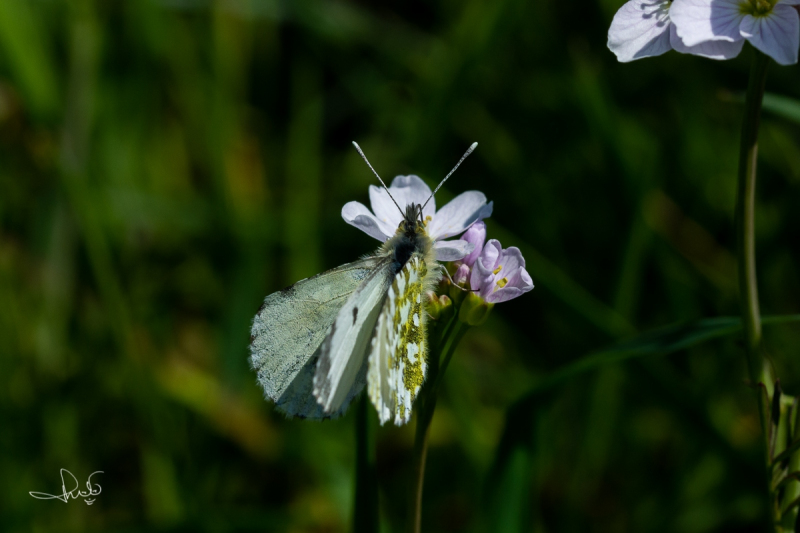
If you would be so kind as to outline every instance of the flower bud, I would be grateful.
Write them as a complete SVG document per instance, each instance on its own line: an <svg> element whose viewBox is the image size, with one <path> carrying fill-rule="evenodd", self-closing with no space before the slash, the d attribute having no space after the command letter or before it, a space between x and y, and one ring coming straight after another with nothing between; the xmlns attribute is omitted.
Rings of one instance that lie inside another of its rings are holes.
<svg viewBox="0 0 800 533"><path fill-rule="evenodd" d="M474 245L474 248L472 252L461 260L463 264L472 267L476 260L480 255L483 248L487 233L486 226L482 220L479 220L472 225L461 237L461 239Z"/></svg>
<svg viewBox="0 0 800 533"><path fill-rule="evenodd" d="M453 283L450 284L448 288L447 293L456 305L460 305L467 291L466 286L468 289L468 280L470 269L466 264L460 264L453 275Z"/></svg>
<svg viewBox="0 0 800 533"><path fill-rule="evenodd" d="M484 301L477 293L469 292L464 299L459 310L459 320L471 326L477 326L483 324L487 319L494 305L495 304Z"/></svg>
<svg viewBox="0 0 800 533"><path fill-rule="evenodd" d="M461 264L457 269L453 276L453 280L455 284L460 286L465 287L467 280L469 276L470 270L469 266L465 264Z"/></svg>
<svg viewBox="0 0 800 533"><path fill-rule="evenodd" d="M431 292L428 295L428 303L426 309L432 320L436 321L444 319L445 320L451 317L454 310L452 300L446 295L437 296L435 293Z"/></svg>

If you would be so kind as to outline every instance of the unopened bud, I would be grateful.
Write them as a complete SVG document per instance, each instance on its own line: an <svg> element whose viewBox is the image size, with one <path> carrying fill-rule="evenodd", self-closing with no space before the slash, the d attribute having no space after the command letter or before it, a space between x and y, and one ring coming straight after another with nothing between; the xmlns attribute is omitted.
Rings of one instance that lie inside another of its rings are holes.
<svg viewBox="0 0 800 533"><path fill-rule="evenodd" d="M461 305L459 312L459 320L471 326L477 326L483 324L487 319L494 305L485 301L477 294L473 292L468 292Z"/></svg>
<svg viewBox="0 0 800 533"><path fill-rule="evenodd" d="M456 305L459 305L463 299L467 291L468 287L469 267L463 263L457 269L453 275L453 284L450 285L447 293Z"/></svg>
<svg viewBox="0 0 800 533"><path fill-rule="evenodd" d="M457 269L453 277L454 283L462 287L464 287L469 276L470 268L465 264L461 264Z"/></svg>
<svg viewBox="0 0 800 533"><path fill-rule="evenodd" d="M452 316L453 310L453 301L446 295L442 295L438 296L431 291L428 295L428 304L426 309L432 320L436 321L444 319L447 319Z"/></svg>

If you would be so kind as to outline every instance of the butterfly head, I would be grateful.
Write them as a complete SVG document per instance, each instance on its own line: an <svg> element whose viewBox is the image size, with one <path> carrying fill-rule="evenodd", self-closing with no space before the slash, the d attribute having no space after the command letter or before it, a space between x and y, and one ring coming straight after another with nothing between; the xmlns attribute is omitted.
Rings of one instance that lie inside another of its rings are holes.
<svg viewBox="0 0 800 533"><path fill-rule="evenodd" d="M413 239L421 235L427 235L426 230L426 226L431 217L424 217L421 204L408 204L403 215L403 219L398 227L397 234L401 234L408 238Z"/></svg>
<svg viewBox="0 0 800 533"><path fill-rule="evenodd" d="M390 190L372 166L357 143L353 141L353 145L381 184L386 192L403 216L395 235L384 243L382 250L393 254L397 263L402 267L413 253L419 253L426 257L430 255L430 260L435 260L435 255L431 255L433 248L433 241L428 235L426 227L431 217L423 216L423 208L430 202L441 187L455 171L464 160L477 147L477 143L472 144L454 167L437 186L426 201L422 204L413 203L406 206L404 210L392 195Z"/></svg>
<svg viewBox="0 0 800 533"><path fill-rule="evenodd" d="M427 233L427 223L429 218L424 217L421 204L408 204L403 212L403 218L399 224L394 236L384 243L384 251L393 254L396 262L401 266L415 253L421 253L425 255L431 251L433 243Z"/></svg>

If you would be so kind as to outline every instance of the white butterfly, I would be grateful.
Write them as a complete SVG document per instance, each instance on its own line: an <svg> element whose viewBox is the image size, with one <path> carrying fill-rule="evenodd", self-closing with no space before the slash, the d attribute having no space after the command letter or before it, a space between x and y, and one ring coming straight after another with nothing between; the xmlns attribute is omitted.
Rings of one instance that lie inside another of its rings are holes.
<svg viewBox="0 0 800 533"><path fill-rule="evenodd" d="M434 192L418 176L397 176L389 188L383 187L370 186L370 199L374 213L358 202L350 202L341 209L344 220L385 243L374 254L299 282L267 297L254 319L251 332L250 361L267 396L287 415L315 419L335 417L342 414L352 399L368 384L368 394L378 413L381 424L392 418L398 426L410 420L412 404L425 378L427 350L425 296L440 279L442 268L436 261L453 261L466 257L473 245L461 240L449 241L442 240L462 233L475 222L491 215L492 206L479 191L464 192L436 213L434 194L478 144L474 143ZM357 144L353 143L371 168Z"/></svg>

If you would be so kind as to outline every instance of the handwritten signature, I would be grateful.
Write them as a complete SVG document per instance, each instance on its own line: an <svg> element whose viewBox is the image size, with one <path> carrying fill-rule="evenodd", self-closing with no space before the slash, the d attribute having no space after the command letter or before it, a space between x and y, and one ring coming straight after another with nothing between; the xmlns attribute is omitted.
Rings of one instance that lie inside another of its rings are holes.
<svg viewBox="0 0 800 533"><path fill-rule="evenodd" d="M62 468L60 471L62 484L62 494L54 495L38 492L28 492L31 496L37 499L57 499L65 503L69 501L70 497L74 499L81 497L85 498L84 502L88 505L92 505L95 501L94 497L100 494L102 490L99 484L91 485L91 477L99 473L105 473L102 471L96 471L89 475L86 484L88 491L79 490L79 484L77 479L72 473L67 470ZM65 473L71 478L76 486L71 490L67 492L67 483L65 480ZM93 499L86 499L91 496Z"/></svg>

